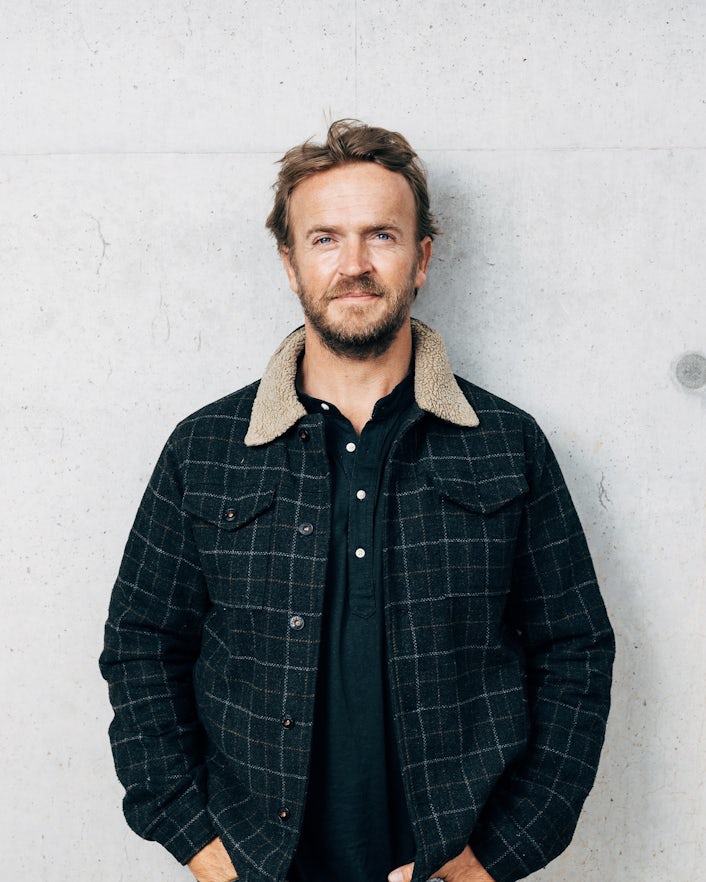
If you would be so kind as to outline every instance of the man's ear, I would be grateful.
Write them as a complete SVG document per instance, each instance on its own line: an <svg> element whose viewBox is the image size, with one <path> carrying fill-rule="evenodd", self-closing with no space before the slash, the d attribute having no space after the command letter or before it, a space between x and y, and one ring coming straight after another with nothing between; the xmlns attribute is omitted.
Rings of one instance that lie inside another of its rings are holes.
<svg viewBox="0 0 706 882"><path fill-rule="evenodd" d="M433 245L431 237L427 236L419 242L418 251L418 265L416 274L414 287L418 289L424 284L427 275L429 263L431 259L433 249Z"/></svg>
<svg viewBox="0 0 706 882"><path fill-rule="evenodd" d="M291 290L298 295L299 292L299 287L296 272L294 266L293 250L290 246L284 245L280 249L280 254L288 279Z"/></svg>

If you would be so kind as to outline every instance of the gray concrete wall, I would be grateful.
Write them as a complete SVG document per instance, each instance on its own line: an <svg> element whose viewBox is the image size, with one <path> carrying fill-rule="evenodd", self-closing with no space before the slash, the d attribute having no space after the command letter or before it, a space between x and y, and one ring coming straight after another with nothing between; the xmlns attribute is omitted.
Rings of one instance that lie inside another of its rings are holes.
<svg viewBox="0 0 706 882"><path fill-rule="evenodd" d="M701 2L456 2L376 4L359 0L224 2L0 0L0 201L2 581L2 797L0 829L3 878L51 882L189 879L157 845L140 841L124 826L105 733L111 715L96 663L110 589L137 504L160 447L178 418L259 375L270 352L300 317L263 226L279 154L344 115L404 131L428 164L443 230L417 313L444 333L456 370L534 412L554 443L587 531L619 640L614 706L604 758L571 850L534 879L543 882L703 881L706 804L704 745L706 486L706 387L697 355L706 355L706 6Z"/></svg>

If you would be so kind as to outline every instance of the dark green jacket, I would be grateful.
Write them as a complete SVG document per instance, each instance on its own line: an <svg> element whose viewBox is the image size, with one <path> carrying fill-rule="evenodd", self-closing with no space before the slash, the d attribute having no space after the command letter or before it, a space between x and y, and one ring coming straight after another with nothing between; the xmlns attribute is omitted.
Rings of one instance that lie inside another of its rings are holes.
<svg viewBox="0 0 706 882"><path fill-rule="evenodd" d="M424 880L468 843L497 882L512 882L544 866L568 845L597 767L609 704L613 639L580 524L549 444L529 415L452 374L439 335L415 321L415 405L389 457L383 480L386 515L383 555L386 637L395 730L408 806L417 844L415 880ZM125 815L138 834L159 842L183 862L219 834L243 882L283 882L295 848L306 795L324 589L330 530L330 486L321 415L306 415L293 386L304 333L300 329L281 344L262 380L209 406L180 423L165 447L141 504L113 593L101 663L116 714L110 732L118 774L126 788Z"/></svg>

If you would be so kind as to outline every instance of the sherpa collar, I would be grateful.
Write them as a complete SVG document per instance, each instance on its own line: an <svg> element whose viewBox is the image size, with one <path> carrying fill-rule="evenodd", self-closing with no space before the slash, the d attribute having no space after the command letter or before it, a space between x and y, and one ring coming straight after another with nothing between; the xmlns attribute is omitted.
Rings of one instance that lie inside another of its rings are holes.
<svg viewBox="0 0 706 882"><path fill-rule="evenodd" d="M299 357L305 346L305 331L301 326L286 338L272 356L260 383L253 407L245 442L246 446L256 446L269 443L283 434L307 413L296 394L296 377ZM419 407L446 421L470 428L480 425L478 417L458 386L449 364L442 338L437 332L416 319L412 319L412 329L415 370L415 398Z"/></svg>

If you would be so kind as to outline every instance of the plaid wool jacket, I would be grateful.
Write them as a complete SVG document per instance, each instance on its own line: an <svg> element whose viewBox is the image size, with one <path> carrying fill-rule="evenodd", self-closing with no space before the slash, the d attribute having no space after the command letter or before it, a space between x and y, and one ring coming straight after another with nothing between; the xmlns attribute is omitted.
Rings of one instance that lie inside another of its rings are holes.
<svg viewBox="0 0 706 882"><path fill-rule="evenodd" d="M415 401L384 468L384 609L389 687L406 798L417 845L414 880L425 880L468 843L497 882L512 882L543 866L568 845L597 768L609 704L613 638L580 524L552 452L531 416L452 374L440 336L414 320ZM160 458L138 511L113 593L101 662L115 712L110 734L117 771L126 789L124 813L136 833L159 842L184 863L216 835L221 837L243 882L284 882L297 842L306 798L316 681L330 530L330 480L321 414L308 415L296 396L295 375L305 336L301 328L285 340L260 381L199 411L176 427Z"/></svg>

